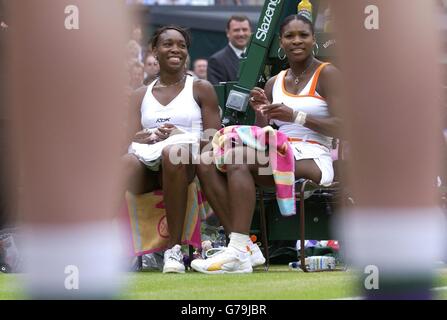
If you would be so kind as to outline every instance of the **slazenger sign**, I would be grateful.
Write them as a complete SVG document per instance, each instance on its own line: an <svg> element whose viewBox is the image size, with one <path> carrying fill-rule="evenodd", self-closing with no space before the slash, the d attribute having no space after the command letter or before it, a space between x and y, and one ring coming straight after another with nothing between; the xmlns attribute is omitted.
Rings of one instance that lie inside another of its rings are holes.
<svg viewBox="0 0 447 320"><path fill-rule="evenodd" d="M267 8L264 15L262 19L262 23L260 27L259 26L255 35L256 39L261 41L265 41L271 25L272 19L277 8L277 5L282 1L280 0L269 0Z"/></svg>

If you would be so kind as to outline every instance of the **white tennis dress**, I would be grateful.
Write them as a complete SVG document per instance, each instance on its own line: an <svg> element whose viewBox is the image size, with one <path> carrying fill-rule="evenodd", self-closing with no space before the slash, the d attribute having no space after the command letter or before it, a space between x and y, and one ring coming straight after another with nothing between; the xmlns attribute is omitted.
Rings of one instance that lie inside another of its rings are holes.
<svg viewBox="0 0 447 320"><path fill-rule="evenodd" d="M148 87L142 102L141 111L141 123L143 128L154 129L166 123L174 125L184 133L173 135L162 141L152 144L143 144L132 142L129 148L129 153L134 154L137 158L148 166L152 170L158 170L160 162L162 150L168 145L181 144L193 144L193 156L197 156L199 150L200 136L203 129L201 109L194 98L193 91L193 87L194 77L187 75L184 87L180 93L167 105L162 105L154 96L152 92L153 86L158 81L153 81Z"/></svg>
<svg viewBox="0 0 447 320"><path fill-rule="evenodd" d="M286 134L293 149L294 155L296 160L313 159L321 171L322 175L320 185L329 185L333 182L334 174L332 163L331 150L332 138L295 123L274 120L274 123L278 126L280 131ZM328 63L323 63L317 69L303 90L297 95L287 92L285 86L285 76L289 70L282 70L277 76L272 90L273 104L282 103L296 111L301 111L316 117L329 117L328 105L325 100L316 90L319 76L321 71Z"/></svg>

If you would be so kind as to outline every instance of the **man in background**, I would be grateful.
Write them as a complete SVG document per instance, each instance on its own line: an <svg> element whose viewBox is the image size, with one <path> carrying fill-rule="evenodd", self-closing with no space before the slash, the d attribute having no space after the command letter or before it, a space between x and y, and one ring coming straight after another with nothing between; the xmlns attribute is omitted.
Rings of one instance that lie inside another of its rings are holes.
<svg viewBox="0 0 447 320"><path fill-rule="evenodd" d="M211 56L208 63L207 79L214 85L220 82L236 81L237 79L239 67L239 60L245 52L251 33L251 25L247 16L233 15L228 20L226 29L226 33L228 40L228 45Z"/></svg>
<svg viewBox="0 0 447 320"><path fill-rule="evenodd" d="M207 80L207 72L208 62L206 59L202 58L199 58L195 60L193 66L193 71L196 76L200 79Z"/></svg>

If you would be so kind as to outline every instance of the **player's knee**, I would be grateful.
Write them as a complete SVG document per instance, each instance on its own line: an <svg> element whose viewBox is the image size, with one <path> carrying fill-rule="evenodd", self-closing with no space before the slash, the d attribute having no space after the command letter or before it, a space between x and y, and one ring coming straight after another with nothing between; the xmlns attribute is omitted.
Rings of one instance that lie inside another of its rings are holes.
<svg viewBox="0 0 447 320"><path fill-rule="evenodd" d="M165 172L174 174L182 172L186 172L187 167L190 162L190 157L187 149L177 146L166 146L162 151L162 167Z"/></svg>
<svg viewBox="0 0 447 320"><path fill-rule="evenodd" d="M238 172L250 172L250 170L249 165L242 163L234 163L232 164L227 164L226 167L226 171L229 175L230 174Z"/></svg>
<svg viewBox="0 0 447 320"><path fill-rule="evenodd" d="M231 173L235 171L242 171L249 170L249 168L246 159L246 154L244 149L242 148L234 148L230 150L229 150L225 153L224 160L225 170L226 168L227 173Z"/></svg>
<svg viewBox="0 0 447 320"><path fill-rule="evenodd" d="M214 171L217 169L213 163L208 163L200 162L197 166L197 174L200 179L206 178L208 176Z"/></svg>
<svg viewBox="0 0 447 320"><path fill-rule="evenodd" d="M127 173L131 175L138 173L141 169L142 165L140 161L132 154L125 154L121 159L122 166Z"/></svg>

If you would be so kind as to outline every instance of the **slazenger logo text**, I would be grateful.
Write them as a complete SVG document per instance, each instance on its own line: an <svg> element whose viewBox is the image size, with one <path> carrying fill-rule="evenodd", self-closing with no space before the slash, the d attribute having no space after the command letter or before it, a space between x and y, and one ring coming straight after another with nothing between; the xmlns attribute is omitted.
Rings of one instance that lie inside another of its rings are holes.
<svg viewBox="0 0 447 320"><path fill-rule="evenodd" d="M257 40L264 41L265 41L271 24L272 18L275 12L276 8L276 6L282 1L280 0L270 0L268 4L268 6L264 16L262 22L261 26L258 28L255 36Z"/></svg>

